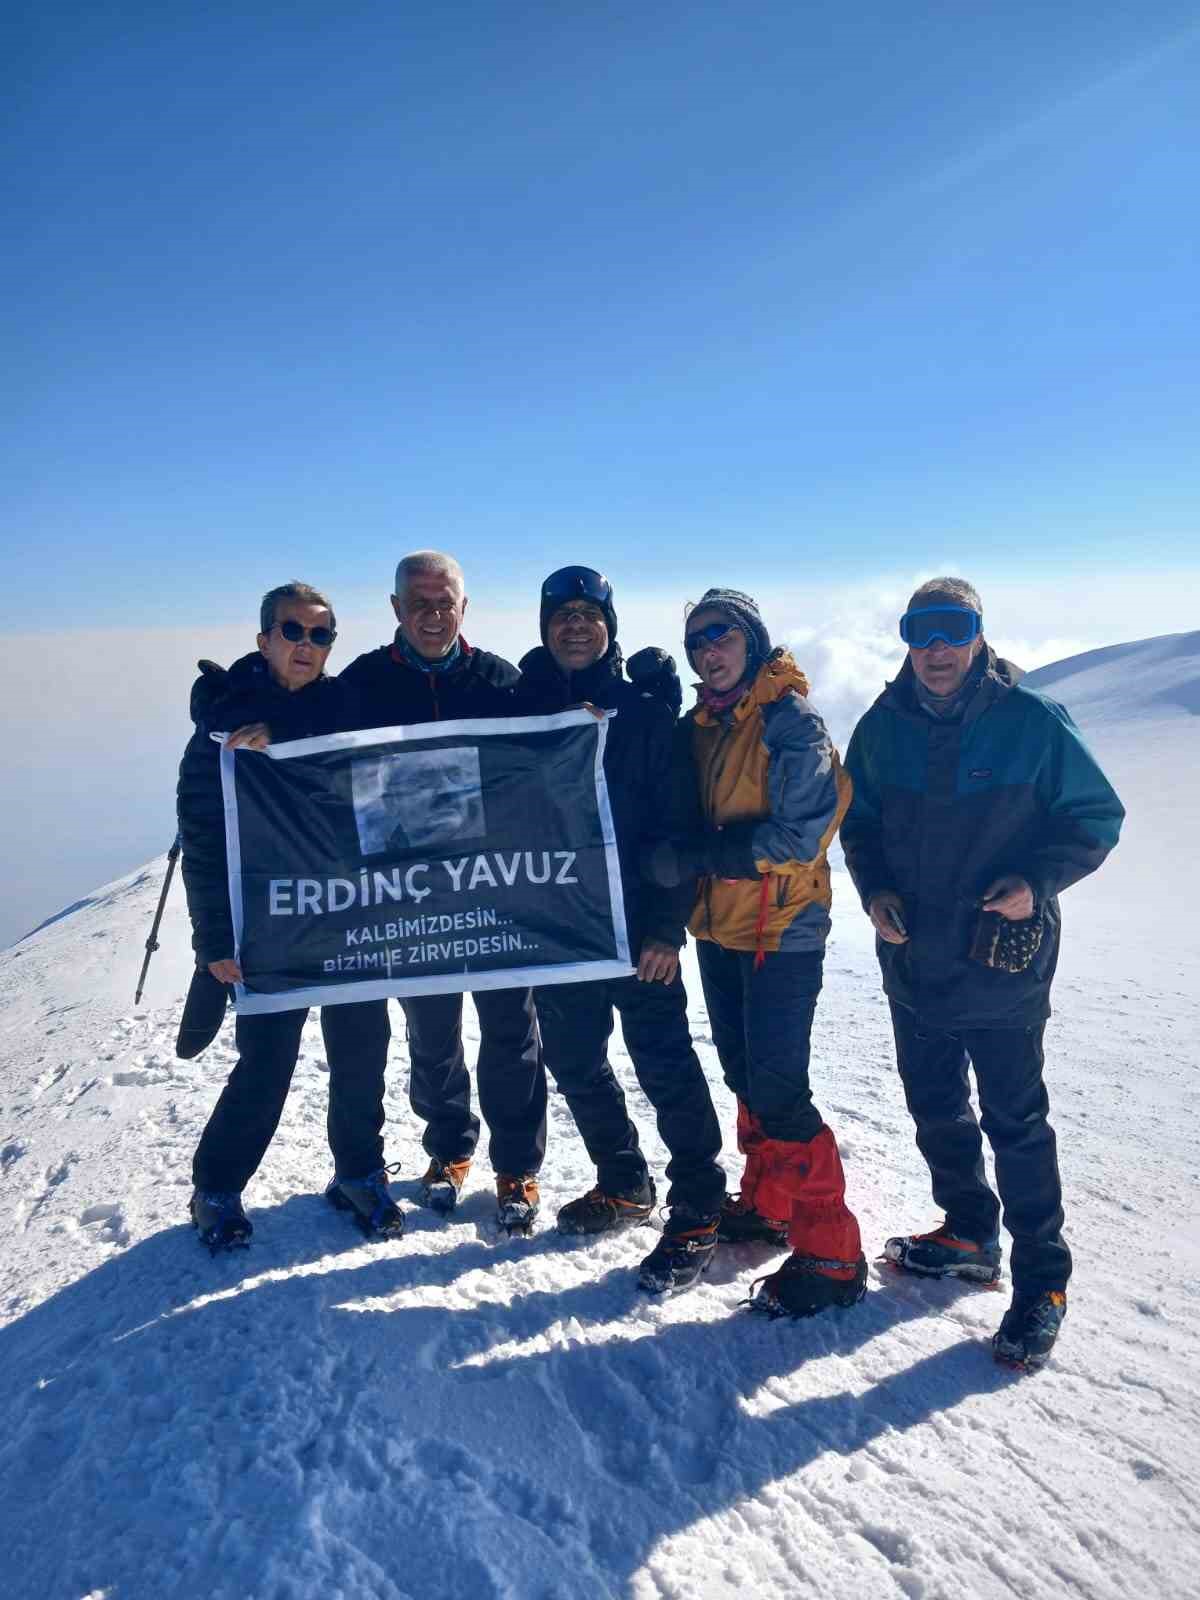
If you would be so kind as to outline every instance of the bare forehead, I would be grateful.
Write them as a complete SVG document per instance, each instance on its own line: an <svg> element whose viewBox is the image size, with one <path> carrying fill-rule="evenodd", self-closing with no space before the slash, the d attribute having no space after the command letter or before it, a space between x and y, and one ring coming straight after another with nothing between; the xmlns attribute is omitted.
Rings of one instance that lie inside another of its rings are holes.
<svg viewBox="0 0 1200 1600"><path fill-rule="evenodd" d="M285 598L276 603L275 610L275 623L293 620L309 627L329 624L330 614L328 607L308 601L291 598Z"/></svg>
<svg viewBox="0 0 1200 1600"><path fill-rule="evenodd" d="M404 585L403 594L412 593L424 599L460 599L464 593L463 584L458 578L445 573L428 571L418 571L408 575Z"/></svg>

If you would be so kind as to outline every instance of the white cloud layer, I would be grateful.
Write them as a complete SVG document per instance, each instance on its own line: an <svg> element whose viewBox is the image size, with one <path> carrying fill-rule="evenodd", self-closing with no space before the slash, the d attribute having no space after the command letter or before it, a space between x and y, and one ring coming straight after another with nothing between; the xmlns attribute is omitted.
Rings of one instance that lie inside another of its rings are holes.
<svg viewBox="0 0 1200 1600"><path fill-rule="evenodd" d="M166 848L174 834L174 787L179 758L189 733L188 694L199 655L227 662L254 646L254 601L247 625L16 634L0 640L0 665L6 690L0 725L10 769L0 821L0 865L7 891L0 905L0 946L8 944L77 898ZM836 739L843 747L855 720L903 660L896 622L911 589L935 571L967 571L982 591L988 637L1001 653L1027 669L1094 647L1195 628L1195 574L1036 575L1031 581L988 576L979 564L950 560L852 586L768 584L734 562L670 593L616 587L619 633L627 652L653 642L673 651L688 682L681 644L684 603L715 581L744 587L757 595L774 640L791 645ZM515 660L537 641L535 594L526 602L498 605L488 596L476 596L466 618L466 637ZM359 595L347 596L333 667L390 637L391 621L385 594L376 602Z"/></svg>

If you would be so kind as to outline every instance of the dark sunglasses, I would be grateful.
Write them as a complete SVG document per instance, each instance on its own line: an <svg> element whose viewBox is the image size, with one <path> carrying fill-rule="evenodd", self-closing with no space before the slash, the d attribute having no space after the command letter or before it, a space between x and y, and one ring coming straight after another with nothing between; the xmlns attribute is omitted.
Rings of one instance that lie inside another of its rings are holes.
<svg viewBox="0 0 1200 1600"><path fill-rule="evenodd" d="M275 625L285 640L290 643L299 643L307 638L316 648L325 649L330 648L336 637L336 632L331 628L320 625L307 629L295 620L289 619Z"/></svg>
<svg viewBox="0 0 1200 1600"><path fill-rule="evenodd" d="M576 565L558 569L544 581L541 592L541 601L561 604L567 600L579 598L590 600L604 608L612 604L612 587L606 576L593 569Z"/></svg>
<svg viewBox="0 0 1200 1600"><path fill-rule="evenodd" d="M968 607L953 605L942 605L919 608L908 612L900 619L899 629L902 640L910 647L925 649L937 639L955 647L971 643L981 631L982 620L979 614Z"/></svg>
<svg viewBox="0 0 1200 1600"><path fill-rule="evenodd" d="M719 621L710 623L692 632L685 633L684 641L685 649L690 656L707 644L717 644L735 630L736 625L729 622Z"/></svg>

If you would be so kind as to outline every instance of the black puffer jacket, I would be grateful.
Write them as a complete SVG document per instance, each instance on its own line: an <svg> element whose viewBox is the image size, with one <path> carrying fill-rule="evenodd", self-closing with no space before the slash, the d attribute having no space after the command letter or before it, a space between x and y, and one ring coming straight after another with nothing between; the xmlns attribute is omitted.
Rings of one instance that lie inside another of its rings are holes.
<svg viewBox="0 0 1200 1600"><path fill-rule="evenodd" d="M610 723L605 746L604 769L616 833L630 946L636 961L643 939L654 938L678 948L684 941L684 928L694 892L690 882L673 891L647 885L638 876L641 853L669 836L667 793L671 780L673 714L659 696L645 692L623 679L621 653L615 644L601 661L581 672L567 675L557 666L548 649L539 646L523 657L513 710L516 715L550 715L586 701L602 709L618 712Z"/></svg>
<svg viewBox="0 0 1200 1600"><path fill-rule="evenodd" d="M408 725L431 721L512 715L511 692L518 676L516 668L499 656L471 647L462 639L462 652L453 666L442 672L424 672L409 663L395 642L359 656L344 669L337 681L344 698L344 728L357 729Z"/></svg>
<svg viewBox="0 0 1200 1600"><path fill-rule="evenodd" d="M264 658L257 652L239 659L228 671L209 661L200 662L201 674L191 690L191 714L196 729L182 757L177 790L177 812L182 845L182 869L198 965L234 956L234 937L229 903L223 798L220 775L220 746L209 734L232 731L250 722L267 722L274 743L336 732L341 725L341 696L337 680L323 676L293 694L277 686L270 677Z"/></svg>

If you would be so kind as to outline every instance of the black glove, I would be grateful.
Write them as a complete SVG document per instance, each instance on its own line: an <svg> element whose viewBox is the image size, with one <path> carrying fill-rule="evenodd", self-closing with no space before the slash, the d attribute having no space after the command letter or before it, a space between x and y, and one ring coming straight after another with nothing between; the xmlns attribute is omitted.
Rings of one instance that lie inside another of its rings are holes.
<svg viewBox="0 0 1200 1600"><path fill-rule="evenodd" d="M677 717L682 705L683 694L674 658L657 647L646 647L635 653L626 664L626 672L631 681L641 692L662 700Z"/></svg>
<svg viewBox="0 0 1200 1600"><path fill-rule="evenodd" d="M728 824L695 840L663 841L645 849L641 863L641 877L664 888L675 888L693 877L712 876L729 879L760 879L761 875L755 862L752 843L756 820Z"/></svg>
<svg viewBox="0 0 1200 1600"><path fill-rule="evenodd" d="M703 847L684 842L661 841L643 850L640 864L641 876L649 882L666 889L673 889L706 873Z"/></svg>
<svg viewBox="0 0 1200 1600"><path fill-rule="evenodd" d="M229 990L204 967L198 967L193 975L183 1013L177 1038L176 1055L183 1059L191 1059L200 1054L212 1041L219 1031L225 1016Z"/></svg>
<svg viewBox="0 0 1200 1600"><path fill-rule="evenodd" d="M706 871L713 876L730 879L760 879L761 875L755 862L753 847L753 836L758 824L757 818L744 821L729 823L707 835L705 842Z"/></svg>

